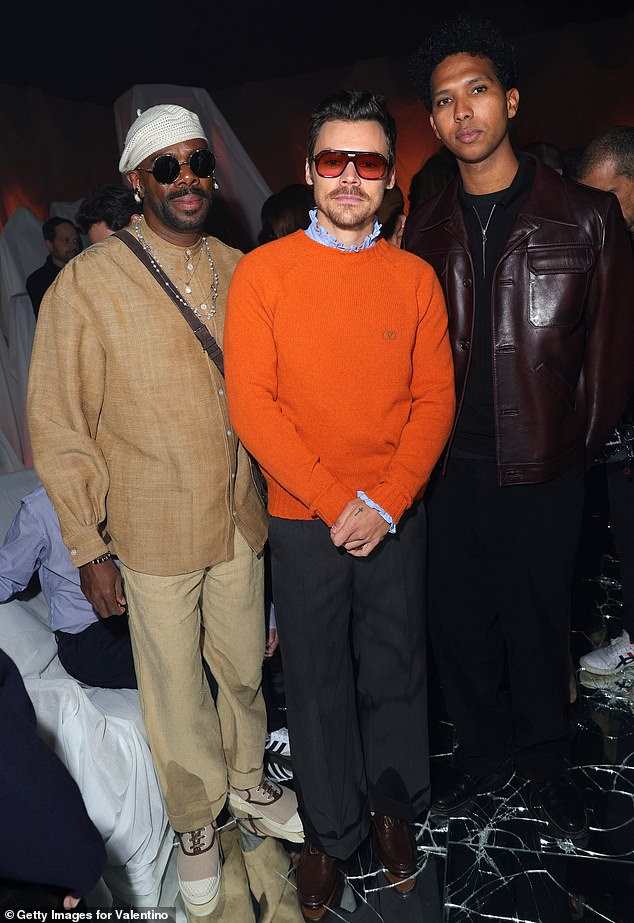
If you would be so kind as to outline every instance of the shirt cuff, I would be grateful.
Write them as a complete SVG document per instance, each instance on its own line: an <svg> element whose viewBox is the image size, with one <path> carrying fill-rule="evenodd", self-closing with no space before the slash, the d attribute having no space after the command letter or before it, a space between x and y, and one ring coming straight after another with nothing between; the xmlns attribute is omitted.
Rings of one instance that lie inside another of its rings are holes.
<svg viewBox="0 0 634 923"><path fill-rule="evenodd" d="M392 517L388 513L372 500L362 491L357 491L357 497L365 502L367 506L377 511L390 526L389 533L393 534L396 533L396 525Z"/></svg>

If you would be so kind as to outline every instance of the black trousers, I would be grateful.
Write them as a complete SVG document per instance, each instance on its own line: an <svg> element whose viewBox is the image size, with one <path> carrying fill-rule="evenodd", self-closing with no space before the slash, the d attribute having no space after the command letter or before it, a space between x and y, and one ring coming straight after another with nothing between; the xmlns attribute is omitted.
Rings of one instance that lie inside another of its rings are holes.
<svg viewBox="0 0 634 923"><path fill-rule="evenodd" d="M132 652L127 615L101 619L76 634L60 631L55 632L58 648L59 659L68 673L81 682L89 686L110 688L137 688L137 683Z"/></svg>
<svg viewBox="0 0 634 923"><path fill-rule="evenodd" d="M12 908L19 899L25 899L24 907L56 907L61 910L61 897L49 888L56 888L79 897L89 893L99 880L108 859L101 835L89 817L80 790L64 764L37 732L35 712L17 667L5 652L0 650L0 819L3 835L0 839L0 907ZM47 888L21 891L18 882L40 884Z"/></svg>
<svg viewBox="0 0 634 923"><path fill-rule="evenodd" d="M429 618L432 647L448 711L457 733L459 764L477 776L485 775L511 756L517 769L529 778L542 782L555 778L564 770L569 756L568 688L570 631L570 589L581 528L584 488L581 466L544 484L497 487L495 463L451 458L445 476L435 478L428 494L429 538Z"/></svg>
<svg viewBox="0 0 634 923"><path fill-rule="evenodd" d="M609 505L609 518L615 547L619 561L623 603L622 616L623 627L629 633L631 640L634 640L634 464L628 469L631 473L625 474L625 463L606 463L605 467Z"/></svg>
<svg viewBox="0 0 634 923"><path fill-rule="evenodd" d="M307 837L314 845L336 858L347 859L364 840L369 830L370 810L388 814L410 822L428 806L429 788L427 721L425 587L424 565L426 538L425 507L419 502L401 519L396 535L388 535L367 558L356 558L335 547L324 522L271 519L269 531L273 587L282 658L295 787Z"/></svg>

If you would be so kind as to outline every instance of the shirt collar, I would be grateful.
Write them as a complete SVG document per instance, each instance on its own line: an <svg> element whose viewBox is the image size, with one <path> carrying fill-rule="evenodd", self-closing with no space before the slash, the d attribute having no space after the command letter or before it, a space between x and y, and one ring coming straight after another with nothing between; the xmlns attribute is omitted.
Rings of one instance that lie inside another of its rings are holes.
<svg viewBox="0 0 634 923"><path fill-rule="evenodd" d="M363 241L360 245L346 245L338 240L328 231L320 225L317 220L317 209L315 206L309 213L311 220L309 225L305 232L308 237L317 242L332 248L347 252L356 252L366 249L375 244L380 234L380 225L375 217L373 230Z"/></svg>

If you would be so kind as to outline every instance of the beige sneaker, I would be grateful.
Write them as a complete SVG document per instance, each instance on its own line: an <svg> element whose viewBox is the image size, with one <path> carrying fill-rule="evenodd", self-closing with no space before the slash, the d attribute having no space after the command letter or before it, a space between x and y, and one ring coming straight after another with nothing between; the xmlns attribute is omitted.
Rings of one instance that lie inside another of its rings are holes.
<svg viewBox="0 0 634 923"><path fill-rule="evenodd" d="M242 818L248 817L253 820L253 826L260 835L269 835L297 843L302 843L304 839L303 827L297 811L297 800L294 792L277 784L265 776L258 786L247 789L238 789L230 784L229 791L229 805L234 816Z"/></svg>
<svg viewBox="0 0 634 923"><path fill-rule="evenodd" d="M204 916L212 912L218 904L220 893L222 862L216 828L212 823L192 831L177 834L180 844L177 860L177 871L180 890L184 902L189 913L194 916Z"/></svg>

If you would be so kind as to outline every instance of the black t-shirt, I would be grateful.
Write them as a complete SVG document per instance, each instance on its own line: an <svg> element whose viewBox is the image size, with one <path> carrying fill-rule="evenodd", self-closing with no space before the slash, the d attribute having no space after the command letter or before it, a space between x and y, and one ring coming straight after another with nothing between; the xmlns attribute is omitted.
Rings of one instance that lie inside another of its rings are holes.
<svg viewBox="0 0 634 923"><path fill-rule="evenodd" d="M519 167L511 185L506 189L481 196L466 194L460 179L460 194L466 228L468 233L474 270L474 326L471 339L470 362L464 398L450 454L458 457L477 458L495 458L495 425L493 392L491 288L496 267L517 216L530 191L535 173L535 161L517 151Z"/></svg>

